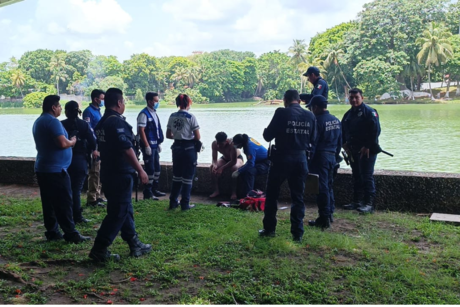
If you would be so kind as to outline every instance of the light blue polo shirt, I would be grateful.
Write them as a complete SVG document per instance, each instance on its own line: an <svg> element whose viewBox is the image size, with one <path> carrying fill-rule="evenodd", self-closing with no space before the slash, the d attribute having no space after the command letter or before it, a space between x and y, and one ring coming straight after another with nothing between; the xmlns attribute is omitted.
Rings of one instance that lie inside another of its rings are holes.
<svg viewBox="0 0 460 307"><path fill-rule="evenodd" d="M96 108L93 104L91 104L84 110L83 115L83 119L90 124L91 128L94 130L96 126L102 117L101 113L100 108Z"/></svg>

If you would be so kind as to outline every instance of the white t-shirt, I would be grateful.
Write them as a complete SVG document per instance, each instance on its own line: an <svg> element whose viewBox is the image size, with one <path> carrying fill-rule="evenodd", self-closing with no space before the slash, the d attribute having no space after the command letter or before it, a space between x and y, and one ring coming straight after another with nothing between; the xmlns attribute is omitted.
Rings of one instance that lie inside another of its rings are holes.
<svg viewBox="0 0 460 307"><path fill-rule="evenodd" d="M197 121L195 116L186 110L180 110L180 111L173 113L170 117L168 121L167 128L171 130L173 134L175 140L193 140L195 136L193 131L200 129Z"/></svg>
<svg viewBox="0 0 460 307"><path fill-rule="evenodd" d="M147 125L147 117L144 112L140 112L137 119L137 126L140 127L144 127L144 129ZM153 119L157 128L157 137L160 138L159 131L159 120L155 110L149 107L146 107L153 118Z"/></svg>

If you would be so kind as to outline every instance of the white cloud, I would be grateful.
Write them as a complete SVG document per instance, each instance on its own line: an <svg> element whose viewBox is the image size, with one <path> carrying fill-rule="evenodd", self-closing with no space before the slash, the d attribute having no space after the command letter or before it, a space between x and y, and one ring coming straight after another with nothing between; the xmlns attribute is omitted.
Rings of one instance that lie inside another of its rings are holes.
<svg viewBox="0 0 460 307"><path fill-rule="evenodd" d="M53 35L61 34L66 32L65 28L59 25L55 22L52 22L48 24L47 29L50 34L55 34Z"/></svg>
<svg viewBox="0 0 460 307"><path fill-rule="evenodd" d="M125 47L130 48L130 50L133 46L133 43L129 41L125 41L124 43Z"/></svg>
<svg viewBox="0 0 460 307"><path fill-rule="evenodd" d="M98 1L92 0L87 1L81 0L70 0L66 1L58 0L39 0L36 13L37 20L41 21L52 20L65 26L70 32L81 34L90 34L94 35L113 32L118 33L125 33L127 28L133 19L128 13L123 10L116 0L102 0Z"/></svg>
<svg viewBox="0 0 460 307"><path fill-rule="evenodd" d="M0 22L2 25L10 25L11 24L11 20L9 19L2 19Z"/></svg>

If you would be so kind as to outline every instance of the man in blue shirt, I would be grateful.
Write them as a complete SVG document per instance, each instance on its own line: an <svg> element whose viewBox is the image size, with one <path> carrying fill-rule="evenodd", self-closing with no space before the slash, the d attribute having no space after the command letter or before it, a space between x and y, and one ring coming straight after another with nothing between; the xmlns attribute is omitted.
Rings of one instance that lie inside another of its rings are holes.
<svg viewBox="0 0 460 307"><path fill-rule="evenodd" d="M267 174L269 169L270 163L267 158L268 156L267 149L254 139L245 134L237 134L232 138L233 145L237 148L242 148L247 158L247 162L241 167L232 174L232 178L237 178L240 174L243 179L244 184L243 193L243 197L246 197L249 192L253 189L256 176L259 175Z"/></svg>
<svg viewBox="0 0 460 307"><path fill-rule="evenodd" d="M90 240L90 238L82 236L75 228L72 208L73 204L70 178L67 171L72 159L72 148L76 142L76 137L72 137L69 141L68 135L61 123L57 118L61 115L62 108L59 102L60 97L55 95L51 95L44 98L42 109L43 112L33 125L33 134L37 151L35 170L40 190L43 211L44 223L46 230L45 235L48 241L53 241L62 239L77 244L84 241ZM64 236L60 233L58 224L64 232Z"/></svg>
<svg viewBox="0 0 460 307"><path fill-rule="evenodd" d="M106 200L102 198L101 190L100 175L100 169L101 165L100 160L99 153L96 149L92 154L92 160L91 167L89 172L88 181L87 204L90 206L97 206L102 207L106 206L102 203ZM93 130L94 130L96 126L102 117L100 109L104 104L104 99L105 93L101 90L96 89L91 92L91 97L92 101L90 105L84 110L83 115L83 119L88 122Z"/></svg>
<svg viewBox="0 0 460 307"><path fill-rule="evenodd" d="M339 119L328 112L327 107L328 102L325 97L318 95L313 97L307 106L313 113L316 117L317 123L317 137L312 149L313 157L310 166L311 173L319 175L319 193L317 196L317 202L319 213L319 217L315 220L309 221L309 225L319 227L322 229L329 228L332 220L332 216L334 209L333 179L334 169L336 165L336 157L338 157L342 146L341 131L341 124Z"/></svg>

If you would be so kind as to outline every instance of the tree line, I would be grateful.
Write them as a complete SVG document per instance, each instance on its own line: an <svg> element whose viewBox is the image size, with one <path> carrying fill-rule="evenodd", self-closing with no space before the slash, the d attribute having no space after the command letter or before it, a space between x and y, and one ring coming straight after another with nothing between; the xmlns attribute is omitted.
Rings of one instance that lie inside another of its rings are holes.
<svg viewBox="0 0 460 307"><path fill-rule="evenodd" d="M95 88L117 87L141 102L144 92L157 91L170 101L180 92L186 92L196 103L217 102L230 102L259 97L269 100L280 99L285 91L294 87L305 93L311 86L302 75L311 64L319 67L330 86L332 99L337 98L340 102L349 88L357 86L363 89L367 97L372 98L387 92L398 95L400 90L407 89L414 91L420 90L421 82L445 79L448 89L452 81L460 80L460 38L458 34L460 21L460 3L447 0L376 0L365 5L356 20L338 25L314 36L308 45L304 40L294 40L288 52L270 51L257 57L254 53L225 50L210 52L197 52L189 56L154 57L145 53L132 55L130 59L120 62L116 56L93 55L89 50L76 51L52 50L41 49L24 53L19 59L13 58L9 62L0 63L0 96L13 97L23 97L34 92L59 94L64 93L87 96Z"/></svg>

